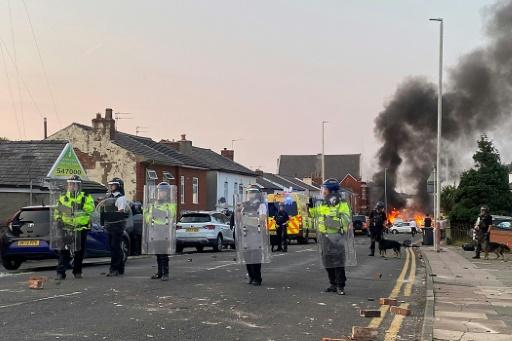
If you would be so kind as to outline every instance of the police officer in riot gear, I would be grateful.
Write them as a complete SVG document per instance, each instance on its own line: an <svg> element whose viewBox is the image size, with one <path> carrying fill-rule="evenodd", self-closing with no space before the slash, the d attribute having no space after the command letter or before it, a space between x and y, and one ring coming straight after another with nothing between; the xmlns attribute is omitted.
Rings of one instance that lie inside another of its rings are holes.
<svg viewBox="0 0 512 341"><path fill-rule="evenodd" d="M122 179L115 177L108 183L109 189L106 199L110 199L111 205L108 213L104 212L102 219L109 235L109 240L111 252L111 263L109 272L106 276L113 277L123 275L125 268L125 260L123 256L122 243L123 234L126 227L126 221L127 215L126 213L129 209L124 190L124 183Z"/></svg>
<svg viewBox="0 0 512 341"><path fill-rule="evenodd" d="M169 254L174 253L175 247L175 227L177 208L175 195L171 195L173 186L166 182L162 182L156 186L156 200L149 200L148 205L144 211L145 227L144 225L143 245L144 253L151 254L156 254L158 271L150 279L160 279L163 281L169 281Z"/></svg>
<svg viewBox="0 0 512 341"><path fill-rule="evenodd" d="M482 250L482 243L487 250L487 245L489 241L489 229L492 224L492 217L489 212L489 208L486 204L481 207L479 218L475 227L476 237L476 244L475 255L473 259L480 259L480 254Z"/></svg>
<svg viewBox="0 0 512 341"><path fill-rule="evenodd" d="M386 214L384 211L385 205L379 201L376 205L374 210L370 214L369 220L370 227L369 225L371 239L370 252L369 256L374 256L375 250L375 242L380 242L385 228L385 224L387 219Z"/></svg>
<svg viewBox="0 0 512 341"><path fill-rule="evenodd" d="M62 238L60 242L61 246L57 251L58 257L57 276L56 280L62 280L66 278L66 271L69 266L71 258L71 252L73 252L74 263L73 264L73 274L76 279L82 279L82 266L86 246L87 232L89 228L91 216L94 210L94 201L91 195L86 194L81 190L82 180L78 175L73 175L67 181L67 188L66 192L60 195L53 213L53 218L54 222L60 230L58 232ZM66 236L73 240L65 240Z"/></svg>
<svg viewBox="0 0 512 341"><path fill-rule="evenodd" d="M323 200L318 203L315 207L309 209L317 227L318 239L322 263L328 274L330 285L325 292L336 292L340 295L345 295L345 287L346 281L345 266L350 265L355 265L355 251L353 237L353 232L350 227L351 213L348 203L344 200L339 192L340 185L337 179L328 179L323 183L322 188Z"/></svg>
<svg viewBox="0 0 512 341"><path fill-rule="evenodd" d="M244 198L237 199L237 206L235 212L236 216L235 219L237 251L239 263L245 264L249 278L249 284L260 286L262 282L261 270L262 264L270 262L270 249L269 245L270 241L267 226L267 208L263 193L256 187L252 186L244 191Z"/></svg>

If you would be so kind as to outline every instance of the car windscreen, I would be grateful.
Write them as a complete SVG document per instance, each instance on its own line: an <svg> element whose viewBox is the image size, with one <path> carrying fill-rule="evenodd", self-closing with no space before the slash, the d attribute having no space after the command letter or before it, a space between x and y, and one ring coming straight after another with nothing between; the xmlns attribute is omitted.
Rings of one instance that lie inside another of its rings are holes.
<svg viewBox="0 0 512 341"><path fill-rule="evenodd" d="M366 217L363 215L354 215L353 218L353 222L360 221L360 222L364 222L366 221Z"/></svg>
<svg viewBox="0 0 512 341"><path fill-rule="evenodd" d="M183 223L204 223L211 222L211 218L209 214L186 214L181 217L180 222Z"/></svg>
<svg viewBox="0 0 512 341"><path fill-rule="evenodd" d="M20 222L25 222L44 223L49 222L50 218L49 217L49 210L22 210L19 215L18 220Z"/></svg>

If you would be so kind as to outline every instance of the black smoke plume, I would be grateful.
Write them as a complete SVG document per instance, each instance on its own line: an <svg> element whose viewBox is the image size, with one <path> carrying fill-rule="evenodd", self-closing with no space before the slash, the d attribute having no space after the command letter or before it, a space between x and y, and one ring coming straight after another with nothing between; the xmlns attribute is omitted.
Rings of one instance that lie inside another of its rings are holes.
<svg viewBox="0 0 512 341"><path fill-rule="evenodd" d="M448 81L444 84L442 134L443 140L442 153L446 155L448 164L456 164L462 153L468 150L454 150L453 146L467 145L467 141L473 141L479 134L493 130L510 119L512 112L512 0L499 2L491 7L487 20L487 33L489 40L488 46L477 49L461 58L458 64L449 71ZM391 100L375 120L375 135L384 143L377 153L379 170L374 176L375 185L384 188L384 168L387 168L388 199L389 205L401 209L407 203L396 191L398 176L401 183L415 188L415 198L414 203L425 210L431 208L429 196L426 189L426 181L433 168L436 156L435 152L437 131L437 86L423 78L411 77L400 84Z"/></svg>

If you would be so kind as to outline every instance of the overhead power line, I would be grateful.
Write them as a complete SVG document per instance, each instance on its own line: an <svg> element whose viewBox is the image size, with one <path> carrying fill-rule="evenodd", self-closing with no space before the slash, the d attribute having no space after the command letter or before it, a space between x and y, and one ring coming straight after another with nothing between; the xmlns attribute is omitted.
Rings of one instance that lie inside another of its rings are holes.
<svg viewBox="0 0 512 341"><path fill-rule="evenodd" d="M56 103L51 86L49 80L45 65L42 56L34 29L31 20L29 11L27 6L25 0L22 0L27 18L31 31L34 42L39 58L45 80L48 90L52 103L53 107L59 126L63 127L62 126Z"/></svg>
<svg viewBox="0 0 512 341"><path fill-rule="evenodd" d="M19 137L21 139L23 138L20 127L17 110L16 107L13 94L9 75L7 66L7 62L5 58L4 49L2 45L0 45L0 53L2 56L2 60L4 65L4 69L8 87L9 94L10 96L13 109L13 113L15 118L17 128Z"/></svg>

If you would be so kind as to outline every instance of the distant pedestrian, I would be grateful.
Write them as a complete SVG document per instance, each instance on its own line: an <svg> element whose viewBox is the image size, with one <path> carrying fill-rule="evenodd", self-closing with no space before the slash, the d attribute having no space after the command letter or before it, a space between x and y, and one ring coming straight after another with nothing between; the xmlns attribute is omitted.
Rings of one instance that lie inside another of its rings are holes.
<svg viewBox="0 0 512 341"><path fill-rule="evenodd" d="M375 252L375 242L380 242L382 238L383 233L385 229L385 224L387 219L386 214L384 211L384 203L379 201L376 205L374 210L370 214L370 224L369 228L370 228L371 239L370 252L369 256L374 256Z"/></svg>
<svg viewBox="0 0 512 341"><path fill-rule="evenodd" d="M424 219L424 227L427 228L431 228L432 226L432 220L430 216L430 214L426 214L426 217Z"/></svg>
<svg viewBox="0 0 512 341"><path fill-rule="evenodd" d="M276 235L277 251L282 251L287 252L287 240L288 236L287 232L287 228L289 220L289 216L285 209L284 203L280 203L278 212L275 217L276 225Z"/></svg>
<svg viewBox="0 0 512 341"><path fill-rule="evenodd" d="M489 207L484 204L481 208L479 217L478 218L477 223L475 227L476 247L476 253L473 259L480 259L480 254L482 250L482 244L485 250L487 249L487 245L489 241L489 230L492 224L492 217L489 212Z"/></svg>

